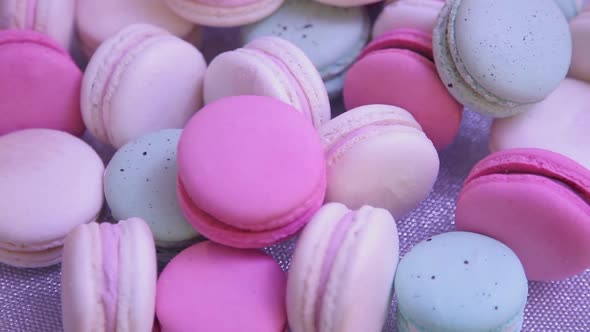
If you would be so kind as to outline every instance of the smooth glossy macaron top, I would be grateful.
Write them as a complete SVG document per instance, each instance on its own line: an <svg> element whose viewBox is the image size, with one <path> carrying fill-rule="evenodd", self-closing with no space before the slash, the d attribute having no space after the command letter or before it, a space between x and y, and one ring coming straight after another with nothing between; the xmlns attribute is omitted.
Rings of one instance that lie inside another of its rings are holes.
<svg viewBox="0 0 590 332"><path fill-rule="evenodd" d="M477 164L470 173L457 201L456 224L459 230L477 232L494 238L506 244L518 255L524 266L529 280L547 281L560 280L578 274L590 267L590 171L569 158L547 150L527 148L506 150L494 153Z"/></svg>
<svg viewBox="0 0 590 332"><path fill-rule="evenodd" d="M95 220L101 210L103 202L102 190L104 166L101 160L91 147L81 140L67 133L45 129L30 129L16 132L0 137L0 262L16 266L29 267L48 266L57 263L61 260L61 249L65 236L75 227Z"/></svg>
<svg viewBox="0 0 590 332"><path fill-rule="evenodd" d="M570 26L573 42L573 53L571 66L568 75L571 77L590 82L590 61L588 61L588 54L590 54L590 4L584 11L570 22Z"/></svg>
<svg viewBox="0 0 590 332"><path fill-rule="evenodd" d="M40 1L4 0L0 4L0 29L21 29L34 30L49 36L65 49L69 51L72 40L75 34L74 29L75 0L44 0Z"/></svg>
<svg viewBox="0 0 590 332"><path fill-rule="evenodd" d="M326 89L319 73L311 61L304 52L292 43L282 38L273 36L266 36L257 38L243 47L232 51L222 53L213 59L206 72L204 86L204 99L206 104L230 96L250 95L269 96L290 104L302 113L317 128L330 119L330 103Z"/></svg>
<svg viewBox="0 0 590 332"><path fill-rule="evenodd" d="M175 12L179 15L190 21L200 25L216 27L237 27L258 21L270 15L281 6L284 0L162 0Z"/></svg>
<svg viewBox="0 0 590 332"><path fill-rule="evenodd" d="M397 229L394 219L386 210L365 206L353 211L338 203L330 203L321 208L304 230L297 244L288 274L287 289L287 309L290 328L294 332L354 332L358 331L381 332L391 304L393 281L399 256L399 245Z"/></svg>
<svg viewBox="0 0 590 332"><path fill-rule="evenodd" d="M352 66L347 75L344 88L344 100L346 108L350 109L365 105L376 104L384 104L398 106L410 112L420 124L426 134L434 143L437 148L441 149L449 145L458 133L462 116L463 106L453 98L438 76L432 56L432 40L430 34L418 30L408 29L400 29L388 32L373 41L366 47L356 63Z"/></svg>
<svg viewBox="0 0 590 332"><path fill-rule="evenodd" d="M521 329L528 290L527 279L519 259L509 247L491 238L474 233L460 232L453 232L437 235L416 245L400 261L395 280L395 291L398 301L398 330L402 332L415 331L419 332L468 331L479 332L496 331L517 332Z"/></svg>
<svg viewBox="0 0 590 332"><path fill-rule="evenodd" d="M64 332L95 331L152 331L155 313L157 270L153 237L147 224L139 218L133 218L114 224L106 223L91 223L78 226L67 236L64 246L64 255L61 278L62 292L61 296Z"/></svg>
<svg viewBox="0 0 590 332"><path fill-rule="evenodd" d="M134 217L139 217L146 221L151 229L157 245L164 247L172 247L195 238L197 233L192 226L188 223L179 206L176 193L177 189L177 145L182 133L182 129L167 129L145 135L127 144L117 151L110 161L106 169L104 181L106 201L115 219L122 220Z"/></svg>
<svg viewBox="0 0 590 332"><path fill-rule="evenodd" d="M374 25L372 35L375 39L388 31L396 29L414 29L422 31L426 33L431 34L436 22L436 20L444 4L444 1L436 0L398 0L387 3L377 18Z"/></svg>
<svg viewBox="0 0 590 332"><path fill-rule="evenodd" d="M528 105L542 100L556 88L567 72L571 59L571 37L565 17L553 0L532 0L483 2L475 0L453 0L445 3L433 34L435 58L439 73L453 95L466 106L474 110L498 117L510 116L527 110Z"/></svg>
<svg viewBox="0 0 590 332"><path fill-rule="evenodd" d="M580 142L587 142L590 137L588 129L590 125L590 82L579 81L567 77L554 92L528 112L512 117L495 120L490 131L490 148L492 152L513 148L541 148L562 154L590 169L590 146Z"/></svg>
<svg viewBox="0 0 590 332"><path fill-rule="evenodd" d="M193 23L186 20L176 14L166 6L163 0L128 0L124 1L112 0L103 0L99 1L89 0L77 0L76 11L76 19L78 32L84 53L88 56L91 56L100 44L129 25L141 23L154 25L163 28L172 34L182 38L186 37L190 34L194 27Z"/></svg>
<svg viewBox="0 0 590 332"><path fill-rule="evenodd" d="M170 262L162 272L158 281L156 312L162 332L183 331L209 331L226 332L243 331L284 332L287 324L285 305L286 275L271 257L258 250L238 250L207 241L195 245L183 251Z"/></svg>
<svg viewBox="0 0 590 332"><path fill-rule="evenodd" d="M82 79L82 73L67 53L49 37L39 32L26 30L5 30L0 32L0 101L0 115L2 119L0 123L0 136L19 129L38 128L47 128L65 131L77 136L81 135L84 131L84 126L80 112L80 86Z"/></svg>
<svg viewBox="0 0 590 332"><path fill-rule="evenodd" d="M126 27L103 43L91 59L84 74L81 93L81 102L83 119L91 133L102 142L117 148L145 134L162 129L182 128L190 118L202 105L202 88L206 65L205 61L200 51L186 41L182 40L155 26L144 24L137 24Z"/></svg>
<svg viewBox="0 0 590 332"><path fill-rule="evenodd" d="M421 130L420 126L409 113L398 107L386 105L367 105L346 112L327 123L320 131L325 149L328 168L328 184L326 200L330 202L340 202L355 210L366 204L387 209L396 219L400 219L419 204L430 192L438 175L439 165L438 154L432 143Z"/></svg>
<svg viewBox="0 0 590 332"><path fill-rule="evenodd" d="M312 0L288 0L279 10L269 17L261 21L243 28L242 33L244 42L249 42L259 37L270 35L284 38L297 46L309 57L320 73L330 96L335 97L341 92L345 72L361 52L369 37L370 29L370 22L365 7L342 8L324 5ZM339 38L333 38L336 34Z"/></svg>
<svg viewBox="0 0 590 332"><path fill-rule="evenodd" d="M250 96L227 97L208 105L196 114L187 125L181 137L178 149L179 189L181 207L189 220L201 234L217 242L232 246L259 247L275 243L293 234L307 223L312 214L318 209L324 198L326 185L325 162L321 141L313 126L291 106L270 97Z"/></svg>

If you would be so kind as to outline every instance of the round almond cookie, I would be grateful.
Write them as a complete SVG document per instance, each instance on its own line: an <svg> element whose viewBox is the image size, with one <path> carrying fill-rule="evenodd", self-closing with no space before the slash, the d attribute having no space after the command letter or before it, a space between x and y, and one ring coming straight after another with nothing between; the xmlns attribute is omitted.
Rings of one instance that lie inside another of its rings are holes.
<svg viewBox="0 0 590 332"><path fill-rule="evenodd" d="M438 0L396 0L387 3L377 18L374 25L372 36L376 38L389 31L397 29L415 29L427 33L431 35L438 16L444 4L444 1Z"/></svg>
<svg viewBox="0 0 590 332"><path fill-rule="evenodd" d="M103 180L104 166L100 158L92 148L80 139L64 132L46 129L30 129L19 131L0 137L0 262L17 267L44 267L59 263L61 259L63 242L67 234L78 225L95 221L101 210L103 203Z"/></svg>

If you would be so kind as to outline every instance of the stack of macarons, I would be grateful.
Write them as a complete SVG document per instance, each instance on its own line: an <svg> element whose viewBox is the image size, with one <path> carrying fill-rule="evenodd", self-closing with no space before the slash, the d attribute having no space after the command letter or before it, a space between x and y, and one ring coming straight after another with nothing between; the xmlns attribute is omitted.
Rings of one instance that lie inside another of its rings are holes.
<svg viewBox="0 0 590 332"><path fill-rule="evenodd" d="M62 263L62 301L64 331L160 331L381 332L396 296L398 331L521 331L527 298L527 280L557 281L590 269L590 152L586 125L590 123L589 10L579 1L535 0L387 0L376 20L371 20L368 5L376 0L221 0L41 1L5 0L0 9L0 263L33 269ZM451 145L459 132L464 108L495 117L490 133L492 154L478 163L469 174L457 199L456 232L438 234L417 244L400 260L400 241L406 240L397 226L413 227L411 214L434 189L440 167L439 152ZM201 34L214 31L237 35L242 45L205 60ZM289 242L293 259L280 265L262 249ZM96 152L107 149L106 166Z"/></svg>

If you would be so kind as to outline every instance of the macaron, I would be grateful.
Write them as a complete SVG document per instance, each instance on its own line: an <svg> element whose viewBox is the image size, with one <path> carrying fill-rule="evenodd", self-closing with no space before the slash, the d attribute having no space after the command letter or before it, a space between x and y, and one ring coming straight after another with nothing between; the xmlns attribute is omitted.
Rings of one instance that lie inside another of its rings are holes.
<svg viewBox="0 0 590 332"><path fill-rule="evenodd" d="M0 136L18 130L32 128L43 128L60 130L79 136L84 132L84 125L80 112L80 86L82 79L82 73L65 50L58 45L49 37L39 32L26 30L5 30L0 32L0 101L0 115L2 119L0 123Z"/></svg>
<svg viewBox="0 0 590 332"><path fill-rule="evenodd" d="M398 107L386 105L368 105L346 112L327 123L320 131L326 154L328 186L326 196L326 202L340 202L352 209L357 209L365 205L370 205L388 210L397 221L421 203L432 190L439 171L439 158L436 150L431 141L426 136L419 125L409 113Z"/></svg>
<svg viewBox="0 0 590 332"><path fill-rule="evenodd" d="M284 0L163 0L169 7L173 11L179 15L190 21L200 25L215 27L236 27L255 22L264 18L270 15L281 6Z"/></svg>
<svg viewBox="0 0 590 332"><path fill-rule="evenodd" d="M561 280L578 274L590 267L590 206L590 171L569 158L547 150L527 148L506 150L494 153L478 163L470 173L459 195L456 212L456 225L458 230L475 232L492 237L508 245L518 256L522 262L529 280L540 281L550 281Z"/></svg>
<svg viewBox="0 0 590 332"><path fill-rule="evenodd" d="M316 1L324 4L341 7L357 7L366 5L379 2L383 0L314 0Z"/></svg>
<svg viewBox="0 0 590 332"><path fill-rule="evenodd" d="M145 134L162 129L182 128L190 118L202 105L202 88L206 65L203 55L190 44L154 26L143 24L137 24L125 28L102 44L90 61L84 74L81 93L82 115L85 123L92 135L105 144L118 148L131 141Z"/></svg>
<svg viewBox="0 0 590 332"><path fill-rule="evenodd" d="M259 37L271 35L284 38L300 48L309 58L318 70L326 86L329 96L333 98L340 96L343 86L345 73L361 52L368 41L371 25L366 8L360 7L344 8L324 5L312 0L289 0L271 16L257 23L242 28L242 38L246 44ZM340 38L333 38L336 34Z"/></svg>
<svg viewBox="0 0 590 332"><path fill-rule="evenodd" d="M258 38L239 49L223 53L214 58L206 71L204 83L204 99L207 104L226 97L245 95L253 95L273 97L291 105L301 112L314 126L319 127L330 119L330 105L328 95L320 74L305 53L295 45L279 37L268 36Z"/></svg>
<svg viewBox="0 0 590 332"><path fill-rule="evenodd" d="M364 206L357 210L351 210L339 203L330 203L321 208L305 228L297 243L288 274L287 287L287 311L290 329L294 332L354 332L358 331L375 332L382 331L391 303L393 292L393 282L399 256L399 245L397 229L393 217L385 210L368 206Z"/></svg>
<svg viewBox="0 0 590 332"><path fill-rule="evenodd" d="M411 29L401 29L391 31L381 36L368 45L353 66L349 70L344 83L344 103L348 110L364 105L383 104L398 106L410 112L420 124L426 134L434 143L437 148L441 149L447 146L452 142L459 131L462 115L463 106L450 94L438 75L433 59L432 50L432 39L430 34L422 31Z"/></svg>
<svg viewBox="0 0 590 332"><path fill-rule="evenodd" d="M178 192L180 205L189 222L204 236L218 243L239 248L259 248L274 244L286 239L298 232L321 206L325 196L326 186L326 165L321 140L311 123L288 104L269 97L253 96L228 97L208 105L196 114L187 125L181 137L178 148Z"/></svg>
<svg viewBox="0 0 590 332"><path fill-rule="evenodd" d="M272 258L260 250L241 250L227 247L207 241L192 246L182 252L165 267L158 280L156 312L160 327L162 332L183 331L205 331L228 332L240 331L281 332L286 331L287 324L285 302L286 275Z"/></svg>
<svg viewBox="0 0 590 332"><path fill-rule="evenodd" d="M95 221L101 210L103 202L102 190L104 166L101 160L91 147L78 138L64 132L46 129L27 129L0 136L0 263L18 267L44 267L59 263L62 256L62 248L66 235L78 225Z"/></svg>
<svg viewBox="0 0 590 332"><path fill-rule="evenodd" d="M587 142L590 137L588 130L588 124L590 124L590 106L588 102L590 94L590 82L579 81L571 78L566 78L555 91L542 102L538 103L531 111L510 118L496 119L493 123L490 133L490 151L506 150L512 148L541 148L562 154L576 161L590 170L590 146L580 142Z"/></svg>
<svg viewBox="0 0 590 332"><path fill-rule="evenodd" d="M580 12L583 8L586 0L554 0L560 8L568 20L570 20L579 14Z"/></svg>
<svg viewBox="0 0 590 332"><path fill-rule="evenodd" d="M590 54L590 7L586 7L588 8L570 22L570 26L573 43L573 50L572 61L568 76L589 82L590 82L590 61L588 61L588 54Z"/></svg>
<svg viewBox="0 0 590 332"><path fill-rule="evenodd" d="M528 290L527 280L521 262L509 247L493 239L479 234L463 232L451 232L438 235L421 242L411 249L400 261L395 279L395 292L398 300L397 325L399 332L433 332L464 331L479 332L498 331L517 332L521 331Z"/></svg>
<svg viewBox="0 0 590 332"><path fill-rule="evenodd" d="M373 27L372 36L376 38L389 31L397 29L412 29L419 30L428 34L432 34L437 18L444 4L444 1L436 0L398 0L396 1L391 1L385 5L377 18Z"/></svg>
<svg viewBox="0 0 590 332"><path fill-rule="evenodd" d="M75 0L45 0L41 1L3 0L0 6L0 29L21 29L34 30L49 36L65 50L69 50L74 36L74 22Z"/></svg>
<svg viewBox="0 0 590 332"><path fill-rule="evenodd" d="M177 129L168 129L147 134L127 144L117 151L107 166L104 177L104 191L107 203L111 210L113 217L117 220L122 220L134 217L138 217L146 221L150 227L157 246L163 248L184 248L193 243L198 234L185 218L180 208L176 194L177 188L177 145L183 130Z"/></svg>
<svg viewBox="0 0 590 332"><path fill-rule="evenodd" d="M434 56L439 75L451 94L469 109L496 117L508 117L528 110L551 93L565 77L570 66L572 51L571 35L564 15L553 0L510 0L490 1L468 0L452 0L445 3L433 32Z"/></svg>
<svg viewBox="0 0 590 332"><path fill-rule="evenodd" d="M124 1L112 0L77 0L76 11L76 18L78 35L83 53L89 58L103 42L129 25L141 23L157 26L180 38L192 39L194 33L198 33L198 28L195 28L194 24L184 19L170 10L162 0L128 0Z"/></svg>
<svg viewBox="0 0 590 332"><path fill-rule="evenodd" d="M93 223L78 226L67 236L64 246L64 257L62 267L62 304L63 326L65 332L86 331L152 331L155 312L157 270L153 237L147 224L139 218L133 218L115 224L105 223Z"/></svg>

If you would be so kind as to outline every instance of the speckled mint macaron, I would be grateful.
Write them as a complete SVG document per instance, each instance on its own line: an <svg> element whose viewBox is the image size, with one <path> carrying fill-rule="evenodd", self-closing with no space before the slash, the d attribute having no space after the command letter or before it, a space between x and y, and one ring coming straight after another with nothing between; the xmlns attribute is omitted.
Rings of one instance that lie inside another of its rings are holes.
<svg viewBox="0 0 590 332"><path fill-rule="evenodd" d="M259 37L271 35L284 38L302 49L319 71L330 97L334 98L341 93L346 72L362 51L369 39L371 28L371 24L366 9L361 6L346 8L325 5L313 0L287 0L283 6L272 15L257 23L243 27L242 32L243 42L247 43Z"/></svg>
<svg viewBox="0 0 590 332"><path fill-rule="evenodd" d="M125 145L116 152L106 168L104 180L104 189L107 203L115 219L120 220L136 217L144 219L150 227L160 251L159 259L168 260L181 248L186 247L194 243L198 235L196 231L186 220L179 206L176 193L177 185L177 163L176 152L182 129L167 129L145 135Z"/></svg>
<svg viewBox="0 0 590 332"><path fill-rule="evenodd" d="M416 245L400 262L395 279L395 291L398 301L397 323L399 332L455 332L459 331L480 332L517 332L521 330L528 291L528 285L523 266L513 251L505 245L491 238L479 234L464 232L451 232L435 236Z"/></svg>

